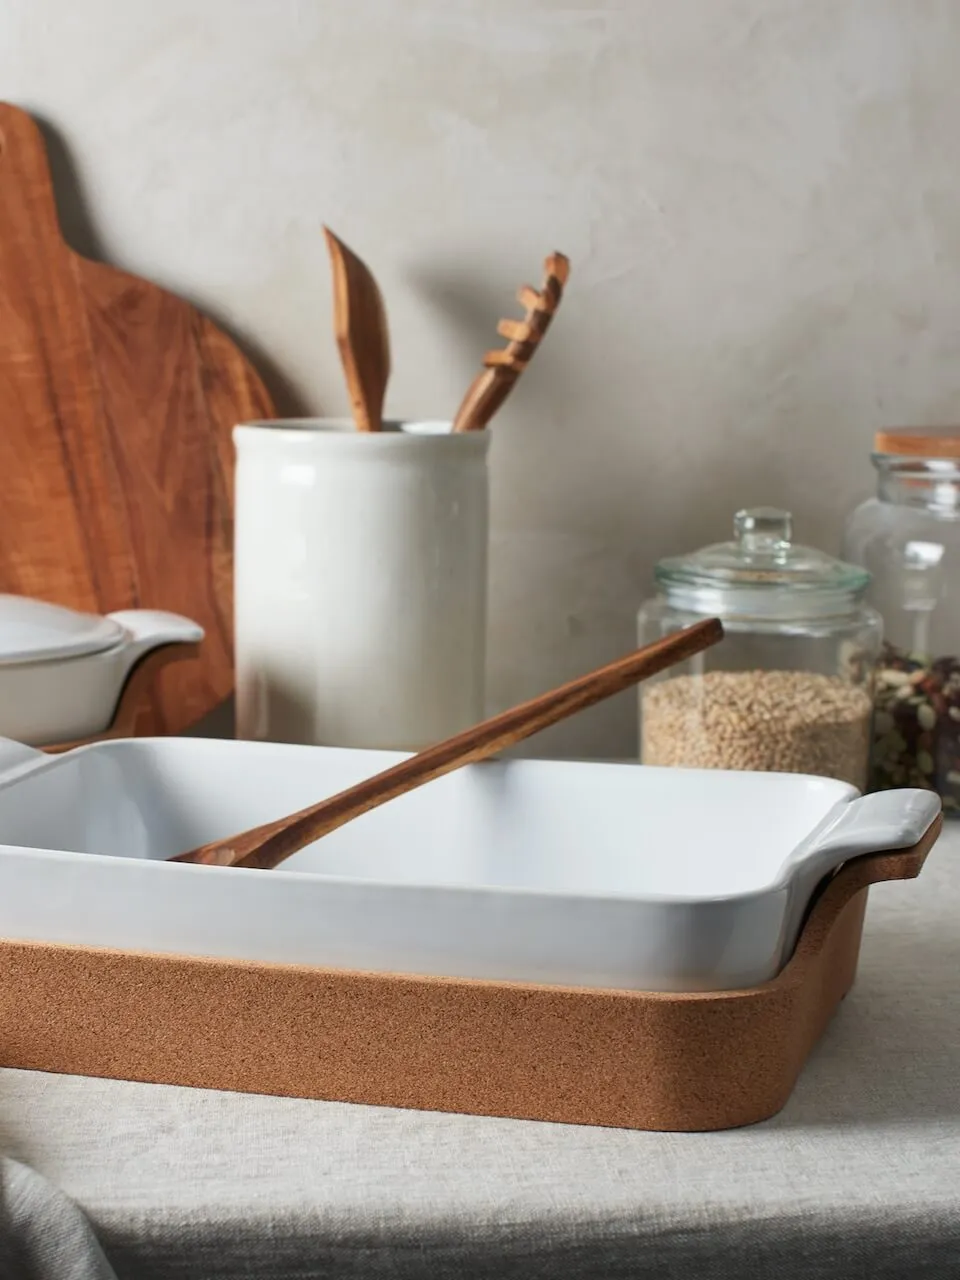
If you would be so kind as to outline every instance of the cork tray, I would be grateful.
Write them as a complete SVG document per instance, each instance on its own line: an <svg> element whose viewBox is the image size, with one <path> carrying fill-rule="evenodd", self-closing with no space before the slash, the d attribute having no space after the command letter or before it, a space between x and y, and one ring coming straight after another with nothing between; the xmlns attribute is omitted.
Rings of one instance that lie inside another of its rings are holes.
<svg viewBox="0 0 960 1280"><path fill-rule="evenodd" d="M845 864L823 887L812 905L794 955L775 980L753 989L702 994L654 994L342 971L0 940L0 1065L111 1078L421 1109L654 1130L701 1131L741 1126L766 1119L783 1107L813 1046L854 981L869 884L916 877L943 824L939 817L920 843L906 850L863 856Z"/></svg>

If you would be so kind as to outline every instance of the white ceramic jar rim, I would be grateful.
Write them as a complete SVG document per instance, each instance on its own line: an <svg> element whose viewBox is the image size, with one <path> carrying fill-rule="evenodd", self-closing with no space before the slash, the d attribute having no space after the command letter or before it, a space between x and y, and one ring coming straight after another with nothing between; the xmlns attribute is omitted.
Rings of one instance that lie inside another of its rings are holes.
<svg viewBox="0 0 960 1280"><path fill-rule="evenodd" d="M319 443L334 449L372 449L379 453L421 450L432 454L467 455L484 456L489 448L490 434L487 430L452 433L450 420L391 419L384 421L382 430L375 432L357 432L353 419L347 418L291 418L243 422L234 427L234 438L237 443L269 446L277 438L290 445L314 446Z"/></svg>

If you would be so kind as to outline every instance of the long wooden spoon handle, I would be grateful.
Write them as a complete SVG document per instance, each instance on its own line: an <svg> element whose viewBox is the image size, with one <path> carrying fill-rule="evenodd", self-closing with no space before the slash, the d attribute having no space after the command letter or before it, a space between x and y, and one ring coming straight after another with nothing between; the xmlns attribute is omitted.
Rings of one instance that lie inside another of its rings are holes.
<svg viewBox="0 0 960 1280"><path fill-rule="evenodd" d="M723 627L717 619L708 619L638 650L591 673L490 718L314 806L284 818L174 857L171 861L271 869L292 854L354 818L402 794L469 763L483 760L574 714L716 644L723 636Z"/></svg>

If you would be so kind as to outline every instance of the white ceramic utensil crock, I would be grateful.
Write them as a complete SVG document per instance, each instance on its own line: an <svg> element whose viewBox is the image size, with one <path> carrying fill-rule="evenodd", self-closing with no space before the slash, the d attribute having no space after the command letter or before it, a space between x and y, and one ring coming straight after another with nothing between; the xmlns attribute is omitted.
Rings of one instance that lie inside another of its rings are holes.
<svg viewBox="0 0 960 1280"><path fill-rule="evenodd" d="M927 832L940 809L930 792L905 790L860 798L851 786L831 780L783 774L660 769L634 765L516 759L472 765L414 790L340 828L270 872L163 862L174 853L284 815L395 764L396 753L174 738L105 742L48 758L16 744L0 744L0 937L354 969L645 990L708 991L750 986L773 978L791 954L813 892L841 863L860 854L913 845Z"/></svg>
<svg viewBox="0 0 960 1280"><path fill-rule="evenodd" d="M352 747L416 750L465 729L483 718L486 619L488 517L487 432L450 434L450 423L386 423L380 432L357 432L348 420L279 420L236 427L235 630L238 738Z"/></svg>
<svg viewBox="0 0 960 1280"><path fill-rule="evenodd" d="M71 742L96 735L108 728L127 678L138 661L152 651L170 644L200 642L204 633L198 625L178 615L154 610L122 611L103 617L81 613L52 603L15 595L0 594L0 734L37 746Z"/></svg>

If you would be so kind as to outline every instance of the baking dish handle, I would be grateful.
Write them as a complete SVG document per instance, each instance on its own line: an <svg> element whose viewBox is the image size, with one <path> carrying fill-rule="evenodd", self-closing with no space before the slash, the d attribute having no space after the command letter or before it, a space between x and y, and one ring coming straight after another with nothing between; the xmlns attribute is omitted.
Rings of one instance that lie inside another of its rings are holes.
<svg viewBox="0 0 960 1280"><path fill-rule="evenodd" d="M919 840L908 847L875 851L851 858L839 867L835 875L823 877L813 891L805 910L800 914L795 932L791 936L788 962L775 980L775 984L803 982L805 967L816 960L839 916L857 895L871 885L882 881L909 880L919 875L928 854L938 839L943 827L943 814L939 812Z"/></svg>
<svg viewBox="0 0 960 1280"><path fill-rule="evenodd" d="M918 844L941 812L941 801L935 793L925 789L895 789L860 797L842 806L840 813L819 835L804 857L804 864L819 875L827 874L852 858L865 854L907 848Z"/></svg>
<svg viewBox="0 0 960 1280"><path fill-rule="evenodd" d="M125 628L129 637L123 652L123 663L124 677L131 672L140 660L153 651L168 645L179 644L196 644L204 640L204 631L197 623L180 615L164 611L135 609L115 612L107 616Z"/></svg>

